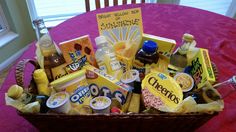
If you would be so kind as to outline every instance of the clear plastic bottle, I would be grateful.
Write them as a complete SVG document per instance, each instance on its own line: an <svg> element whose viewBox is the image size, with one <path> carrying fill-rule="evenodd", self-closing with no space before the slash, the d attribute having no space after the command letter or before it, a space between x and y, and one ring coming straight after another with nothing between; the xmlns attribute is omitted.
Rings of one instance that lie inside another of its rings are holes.
<svg viewBox="0 0 236 132"><path fill-rule="evenodd" d="M192 43L194 39L194 38L191 34L187 34L187 33L183 35L182 41L182 45L176 50L174 54L171 55L170 60L170 64L179 68L180 71L187 66L188 62L187 54Z"/></svg>
<svg viewBox="0 0 236 132"><path fill-rule="evenodd" d="M97 48L95 55L96 60L99 67L103 72L113 76L114 77L118 79L120 79L123 72L122 71L121 66L119 62L116 57L113 47L111 46L110 45L106 39L106 37L104 36L98 36L100 37L96 37L95 40Z"/></svg>
<svg viewBox="0 0 236 132"><path fill-rule="evenodd" d="M37 35L38 43L41 53L43 57L43 68L44 68L49 81L50 82L66 74L66 73L62 64L66 63L65 62L65 60L61 53L61 52L52 39L44 23L43 19L38 19L33 21Z"/></svg>

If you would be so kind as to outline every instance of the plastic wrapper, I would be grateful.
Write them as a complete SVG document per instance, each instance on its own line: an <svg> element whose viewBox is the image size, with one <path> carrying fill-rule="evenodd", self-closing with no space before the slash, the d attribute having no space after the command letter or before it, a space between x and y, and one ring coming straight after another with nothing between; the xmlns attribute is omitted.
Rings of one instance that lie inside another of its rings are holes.
<svg viewBox="0 0 236 132"><path fill-rule="evenodd" d="M205 113L214 112L218 112L223 110L224 106L223 100L214 101L209 103L201 104L197 104L195 100L194 101L193 97L189 96L190 97L185 98L181 104L176 108L176 112L179 113L185 113L196 112Z"/></svg>
<svg viewBox="0 0 236 132"><path fill-rule="evenodd" d="M40 103L37 101L27 104L25 104L19 100L15 100L7 96L7 92L5 95L5 99L6 105L7 105L11 106L24 113L39 113L40 111Z"/></svg>

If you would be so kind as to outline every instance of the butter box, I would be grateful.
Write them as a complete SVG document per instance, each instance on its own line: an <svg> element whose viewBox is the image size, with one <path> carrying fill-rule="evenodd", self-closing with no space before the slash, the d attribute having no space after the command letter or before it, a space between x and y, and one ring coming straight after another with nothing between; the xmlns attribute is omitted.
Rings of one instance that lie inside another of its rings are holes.
<svg viewBox="0 0 236 132"><path fill-rule="evenodd" d="M199 48L199 50L195 56L192 60L190 66L191 64L191 68L190 73L192 76L194 80L194 81L198 88L200 88L204 85L206 81L210 81L208 82L213 83L216 81L213 69L211 63L209 55L207 49Z"/></svg>
<svg viewBox="0 0 236 132"><path fill-rule="evenodd" d="M93 97L102 96L106 96L110 98L116 98L123 106L126 102L127 98L130 91L132 91L133 87L130 86L121 82L120 81L96 68L94 66L88 65L86 65L82 68L86 69L86 76L89 87L91 94Z"/></svg>
<svg viewBox="0 0 236 132"><path fill-rule="evenodd" d="M149 34L145 34L145 32L142 37L142 41L140 46L142 46L143 42L147 40L151 40L157 43L158 45L158 51L159 53L168 57L170 57L170 56L173 52L176 45L176 41L175 40L166 38L153 35Z"/></svg>

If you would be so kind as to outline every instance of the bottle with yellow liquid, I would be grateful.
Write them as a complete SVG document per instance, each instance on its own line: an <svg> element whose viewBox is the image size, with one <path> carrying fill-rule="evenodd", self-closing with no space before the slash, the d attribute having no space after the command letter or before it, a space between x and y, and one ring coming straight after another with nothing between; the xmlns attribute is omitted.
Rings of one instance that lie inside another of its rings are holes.
<svg viewBox="0 0 236 132"><path fill-rule="evenodd" d="M37 43L40 49L40 51L43 57L43 67L41 68L44 68L49 81L50 82L61 77L66 74L66 71L64 70L65 64L65 60L62 55L59 49L54 42L49 33L44 23L43 19L36 19L38 20L34 20L33 23L34 24L38 41Z"/></svg>
<svg viewBox="0 0 236 132"><path fill-rule="evenodd" d="M178 68L179 71L181 71L187 66L188 62L187 54L190 48L196 46L194 45L196 44L192 45L194 40L194 36L190 34L185 33L182 38L182 45L176 50L174 54L171 55L170 60L170 64Z"/></svg>
<svg viewBox="0 0 236 132"><path fill-rule="evenodd" d="M100 37L96 37L95 40L97 46L97 50L95 54L95 56L97 63L99 67L103 72L113 76L114 77L118 79L120 79L123 73L121 67L120 62L117 60L116 55L112 46L109 45L108 41L107 41L105 36L98 36Z"/></svg>

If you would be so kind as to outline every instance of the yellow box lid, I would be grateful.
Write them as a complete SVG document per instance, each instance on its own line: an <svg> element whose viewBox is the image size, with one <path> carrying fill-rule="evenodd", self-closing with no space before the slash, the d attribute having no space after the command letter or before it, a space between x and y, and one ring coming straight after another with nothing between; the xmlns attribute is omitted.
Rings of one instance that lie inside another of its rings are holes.
<svg viewBox="0 0 236 132"><path fill-rule="evenodd" d="M53 82L50 83L51 86L55 86L63 84L68 82L76 78L81 78L79 77L85 76L85 71L86 73L85 69L80 69L82 70L77 71L62 77L58 79L53 81Z"/></svg>

